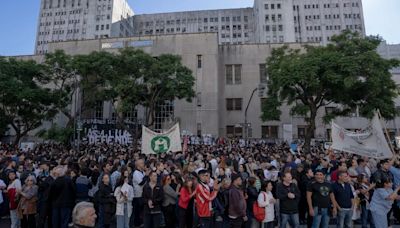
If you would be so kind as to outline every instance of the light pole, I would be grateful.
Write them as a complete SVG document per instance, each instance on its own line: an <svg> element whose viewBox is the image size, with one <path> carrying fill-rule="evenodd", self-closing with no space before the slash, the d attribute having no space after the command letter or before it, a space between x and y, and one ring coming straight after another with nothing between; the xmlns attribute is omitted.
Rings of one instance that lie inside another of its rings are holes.
<svg viewBox="0 0 400 228"><path fill-rule="evenodd" d="M264 91L265 87L265 85L260 84L258 87L253 90L249 100L246 107L245 111L244 122L244 137L247 145L248 133L249 125L248 127L247 118L247 113L251 102L255 92L258 90L262 92Z"/></svg>

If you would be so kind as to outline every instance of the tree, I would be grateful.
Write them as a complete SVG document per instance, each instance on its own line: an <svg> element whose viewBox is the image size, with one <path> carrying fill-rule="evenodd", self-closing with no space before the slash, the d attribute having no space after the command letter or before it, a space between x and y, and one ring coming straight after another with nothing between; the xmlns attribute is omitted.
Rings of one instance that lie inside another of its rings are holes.
<svg viewBox="0 0 400 228"><path fill-rule="evenodd" d="M0 58L0 110L5 116L8 125L10 125L15 132L16 136L14 141L14 145L18 144L21 138L31 131L42 125L43 121L50 120L56 115L57 111L54 106L56 99L51 90L42 86L48 82L43 73L43 66L33 61L25 61L13 59Z"/></svg>
<svg viewBox="0 0 400 228"><path fill-rule="evenodd" d="M399 65L399 61L382 59L375 50L382 40L372 36L364 38L355 32L346 31L339 35L332 37L331 43L326 46L304 46L305 50L295 49L290 49L286 46L272 51L272 55L267 60L267 71L269 75L268 88L268 95L263 105L261 117L263 121L272 120L279 120L281 113L280 107L285 103L291 107L291 115L303 115L308 123L304 146L306 151L310 150L311 137L316 128L315 123L318 111L323 107L331 103L337 104L339 108L335 111L324 116L324 120L328 122L337 116L342 116L346 115L355 108L359 109L362 116L371 117L376 110L380 110L383 117L391 119L397 114L393 99L398 96L396 84L392 79L389 70Z"/></svg>
<svg viewBox="0 0 400 228"><path fill-rule="evenodd" d="M71 109L71 105L74 98L75 92L77 91L79 84L77 72L74 68L73 63L73 58L65 53L63 50L57 50L53 53L46 54L44 63L46 75L50 81L52 85L54 94L57 98L57 102L55 105L59 112L66 116L68 120L66 127L71 128L77 115L78 110Z"/></svg>

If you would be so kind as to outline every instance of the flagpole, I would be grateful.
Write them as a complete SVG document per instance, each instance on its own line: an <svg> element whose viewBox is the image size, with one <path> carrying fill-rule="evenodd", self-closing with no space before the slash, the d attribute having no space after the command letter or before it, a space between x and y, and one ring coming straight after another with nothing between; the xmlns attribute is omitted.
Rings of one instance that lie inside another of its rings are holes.
<svg viewBox="0 0 400 228"><path fill-rule="evenodd" d="M378 115L379 119L379 120L381 124L384 128L385 129L386 137L388 141L388 143L393 154L395 154L395 152L393 146L391 142L390 137L387 130L386 125L387 124L382 124L381 120L382 118L382 117L379 110L377 110Z"/></svg>

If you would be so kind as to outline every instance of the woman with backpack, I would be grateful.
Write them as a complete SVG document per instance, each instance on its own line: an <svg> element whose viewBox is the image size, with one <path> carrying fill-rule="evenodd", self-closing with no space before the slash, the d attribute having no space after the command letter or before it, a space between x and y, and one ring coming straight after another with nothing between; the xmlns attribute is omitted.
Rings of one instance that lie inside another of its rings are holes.
<svg viewBox="0 0 400 228"><path fill-rule="evenodd" d="M262 184L261 192L258 196L257 203L258 201L258 206L262 208L265 208L265 215L263 221L261 221L262 225L262 228L274 228L274 220L275 216L274 205L276 202L275 198L273 197L272 192L273 186L271 181L267 181Z"/></svg>

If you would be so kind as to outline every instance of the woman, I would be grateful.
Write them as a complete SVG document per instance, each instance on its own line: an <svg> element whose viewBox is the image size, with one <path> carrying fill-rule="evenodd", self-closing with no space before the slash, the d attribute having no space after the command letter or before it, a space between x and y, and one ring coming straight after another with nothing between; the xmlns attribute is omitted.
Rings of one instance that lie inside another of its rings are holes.
<svg viewBox="0 0 400 228"><path fill-rule="evenodd" d="M263 228L274 228L274 219L275 215L274 210L274 205L276 201L273 196L272 193L273 186L271 181L267 181L262 184L262 189L258 197L257 201L259 206L265 208L265 218L263 222Z"/></svg>
<svg viewBox="0 0 400 228"><path fill-rule="evenodd" d="M195 191L195 187L193 183L193 179L189 177L186 177L185 180L184 185L181 189L180 191L180 195L178 204L179 206L179 228L191 228L193 223L193 212L189 206L189 205L193 198L196 193Z"/></svg>
<svg viewBox="0 0 400 228"><path fill-rule="evenodd" d="M129 183L129 178L125 175L120 178L115 191L114 194L115 197L117 202L116 209L117 224L117 228L129 228L129 223L132 212L132 203L134 195L133 188Z"/></svg>
<svg viewBox="0 0 400 228"><path fill-rule="evenodd" d="M98 192L95 194L98 194L99 212L99 228L106 228L110 227L111 221L115 213L115 200L110 181L110 177L108 174L104 174L102 178L102 182L100 184Z"/></svg>
<svg viewBox="0 0 400 228"><path fill-rule="evenodd" d="M164 176L162 181L163 185L163 189L164 197L162 205L162 212L163 210L166 226L168 228L173 228L175 227L176 219L175 213L176 205L179 195L179 190L180 188L179 183L176 189L176 192L171 186L171 176L167 175L169 176Z"/></svg>
<svg viewBox="0 0 400 228"><path fill-rule="evenodd" d="M151 171L149 175L150 180L143 188L144 211L144 228L156 228L160 227L161 217L161 206L163 202L163 188L158 184L157 179L157 174L155 171Z"/></svg>
<svg viewBox="0 0 400 228"><path fill-rule="evenodd" d="M20 224L20 221L17 214L17 209L18 205L17 200L17 192L20 192L22 188L20 180L17 178L16 173L14 170L12 170L8 172L9 184L7 188L7 193L9 201L10 214L11 224L11 228L19 228Z"/></svg>
<svg viewBox="0 0 400 228"><path fill-rule="evenodd" d="M37 211L37 201L38 187L36 184L36 180L34 176L33 175L29 175L26 179L21 191L17 191L17 195L20 196L20 200L18 206L18 215L20 219L21 217L21 228L34 228L36 227L36 223L35 218Z"/></svg>
<svg viewBox="0 0 400 228"><path fill-rule="evenodd" d="M373 218L374 223L376 228L388 228L387 214L390 210L394 201L400 199L400 197L397 193L400 189L400 185L394 192L392 188L393 182L389 179L382 179L381 183L377 184L377 188L374 192L372 198L370 206L370 210Z"/></svg>
<svg viewBox="0 0 400 228"><path fill-rule="evenodd" d="M239 174L241 177L244 183L246 183L246 182L249 177L249 173L248 173L245 165L241 164L239 166Z"/></svg>
<svg viewBox="0 0 400 228"><path fill-rule="evenodd" d="M256 178L254 177L250 177L248 180L248 186L246 190L247 196L247 216L249 220L247 223L248 225L245 227L253 227L258 228L259 226L259 224L255 218L252 210L254 202L256 202L258 198L258 192L255 186L256 180Z"/></svg>
<svg viewBox="0 0 400 228"><path fill-rule="evenodd" d="M371 220L370 210L369 212L368 207L369 209L370 192L375 186L375 184L370 184L367 177L363 174L361 174L357 176L357 181L354 186L357 194L358 192L358 198L360 199L361 213L361 224L362 228L367 228L368 226L368 220Z"/></svg>

